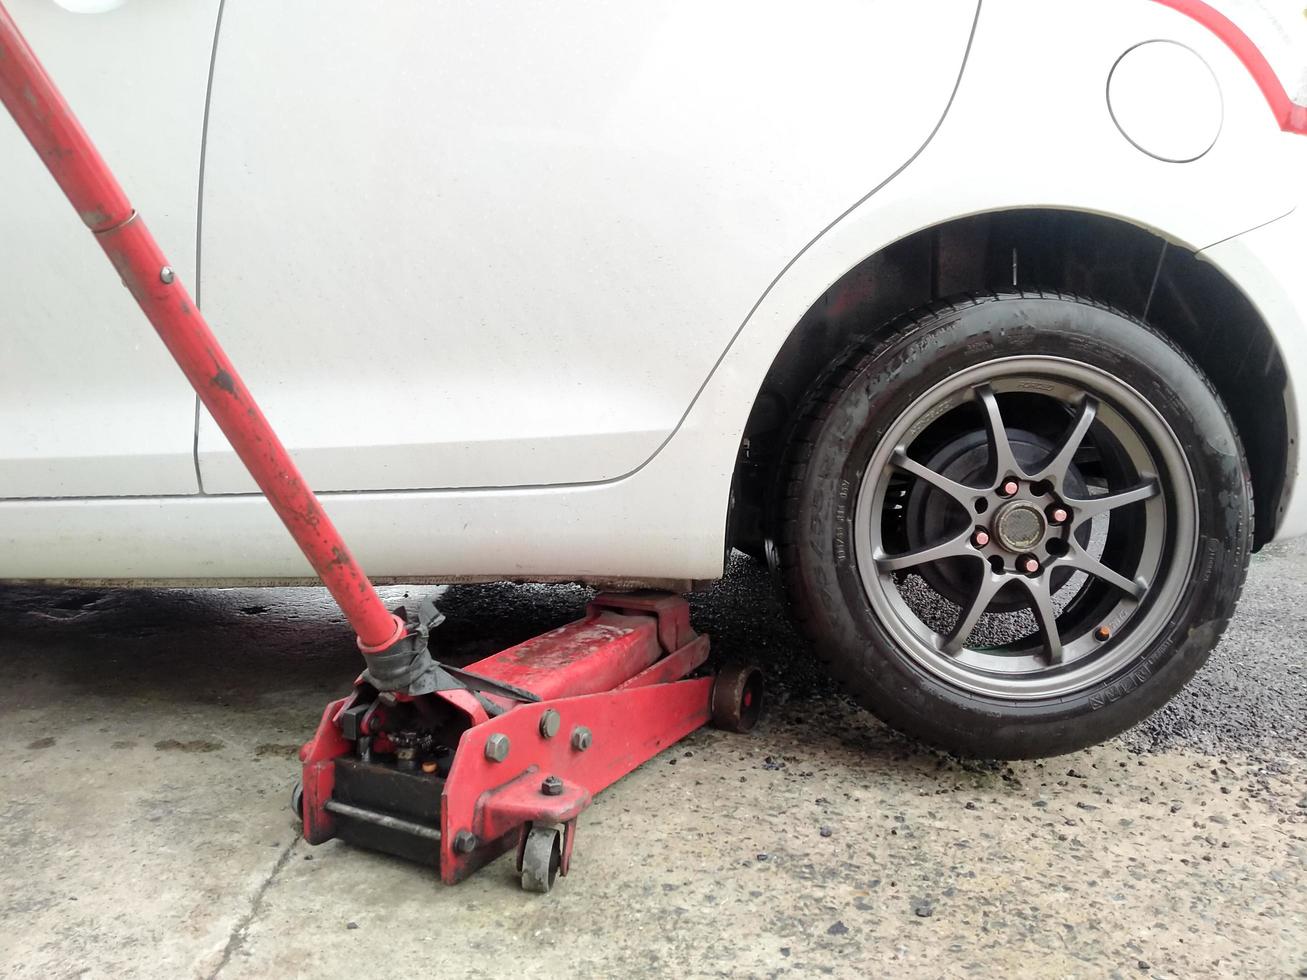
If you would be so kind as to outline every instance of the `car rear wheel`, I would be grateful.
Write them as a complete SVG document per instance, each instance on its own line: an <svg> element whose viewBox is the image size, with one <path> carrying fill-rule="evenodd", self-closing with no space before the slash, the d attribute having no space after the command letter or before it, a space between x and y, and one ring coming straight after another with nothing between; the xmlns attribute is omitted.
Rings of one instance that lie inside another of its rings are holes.
<svg viewBox="0 0 1307 980"><path fill-rule="evenodd" d="M899 729L964 754L1011 758L1058 754L1103 740L1136 723L1169 699L1205 661L1233 610L1251 551L1252 507L1244 457L1229 417L1209 383L1186 357L1147 325L1088 300L1056 295L1006 294L972 297L919 310L892 325L883 344L848 351L816 386L790 445L777 553L791 608L834 672L868 708Z"/></svg>

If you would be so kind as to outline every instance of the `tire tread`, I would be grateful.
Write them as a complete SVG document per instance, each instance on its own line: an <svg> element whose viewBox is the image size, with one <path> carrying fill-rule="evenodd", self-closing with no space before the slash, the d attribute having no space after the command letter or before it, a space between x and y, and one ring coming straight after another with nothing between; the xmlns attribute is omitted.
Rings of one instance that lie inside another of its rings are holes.
<svg viewBox="0 0 1307 980"><path fill-rule="evenodd" d="M1078 303L1112 313L1149 332L1183 360L1207 388L1234 436L1246 493L1250 528L1239 543L1242 555L1232 610L1241 597L1252 552L1251 525L1255 518L1249 469L1244 446L1229 412L1212 382L1184 350L1163 332L1116 306L1082 295L1054 290L1016 288L1009 290L969 292L930 303L886 321L868 333L855 339L817 378L798 407L780 465L781 485L775 505L776 522L775 535L779 579L791 618L838 686L870 709L851 670L839 658L827 655L799 574L797 534L804 478L816 446L817 434L833 410L864 370L872 366L887 350L970 308L1013 299L1052 299ZM1230 618L1228 614L1214 622L1213 648L1228 626ZM925 733L912 731L912 735L930 741Z"/></svg>

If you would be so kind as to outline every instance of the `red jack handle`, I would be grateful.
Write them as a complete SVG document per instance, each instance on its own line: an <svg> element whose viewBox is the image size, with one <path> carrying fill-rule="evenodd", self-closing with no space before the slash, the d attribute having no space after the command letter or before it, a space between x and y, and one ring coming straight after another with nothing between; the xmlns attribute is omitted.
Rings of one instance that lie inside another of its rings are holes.
<svg viewBox="0 0 1307 980"><path fill-rule="evenodd" d="M359 647L366 655L387 650L405 636L406 624L387 609L261 411L143 221L5 9L0 2L0 99L95 238L244 464L357 633Z"/></svg>

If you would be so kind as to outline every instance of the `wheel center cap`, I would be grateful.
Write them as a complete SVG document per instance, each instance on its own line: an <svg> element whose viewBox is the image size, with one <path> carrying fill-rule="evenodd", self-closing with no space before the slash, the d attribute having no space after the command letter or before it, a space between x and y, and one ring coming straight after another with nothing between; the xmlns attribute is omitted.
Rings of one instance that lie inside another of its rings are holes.
<svg viewBox="0 0 1307 980"><path fill-rule="evenodd" d="M1015 552L1025 551L1031 548L1043 538L1047 527L1044 515L1036 506L1024 501L1017 501L1005 505L999 510L994 523L994 529L999 544L1007 550Z"/></svg>

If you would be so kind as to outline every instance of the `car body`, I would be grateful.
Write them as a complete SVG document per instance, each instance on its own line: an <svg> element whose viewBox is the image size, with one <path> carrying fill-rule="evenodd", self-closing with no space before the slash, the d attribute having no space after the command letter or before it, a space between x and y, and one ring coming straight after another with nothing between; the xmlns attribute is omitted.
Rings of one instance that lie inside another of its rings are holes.
<svg viewBox="0 0 1307 980"><path fill-rule="evenodd" d="M93 14L38 0L14 0L10 9L158 236L295 458L377 581L564 580L686 589L721 576L730 546L763 553L783 442L806 390L859 331L946 295L1007 285L1080 291L1157 323L1212 381L1247 452L1259 543L1307 531L1298 438L1307 404L1307 281L1304 277L1303 115L1248 35L1201 2L1112 0L1093 7L1031 0L692 4L670 0L619 9L589 0L550 5L392 0L130 0ZM121 584L280 583L308 580L310 569L15 129L0 125L0 295L0 582Z"/></svg>

